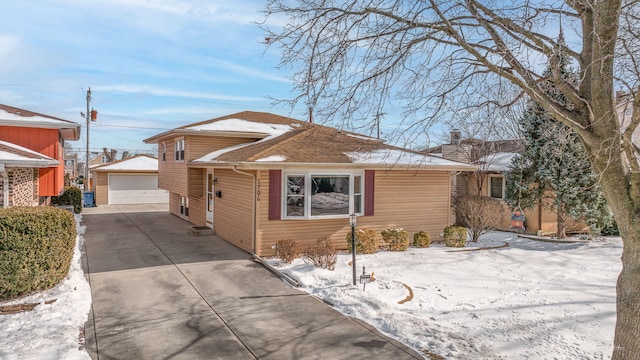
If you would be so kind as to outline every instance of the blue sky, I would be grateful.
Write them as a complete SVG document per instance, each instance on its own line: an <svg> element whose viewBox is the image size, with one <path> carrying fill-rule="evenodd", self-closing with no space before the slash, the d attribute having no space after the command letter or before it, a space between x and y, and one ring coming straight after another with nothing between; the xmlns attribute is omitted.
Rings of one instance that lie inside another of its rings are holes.
<svg viewBox="0 0 640 360"><path fill-rule="evenodd" d="M242 0L228 1L206 0L40 0L4 2L0 14L0 103L64 118L84 125L81 140L71 144L75 148L84 150L86 143L84 128L85 121L79 113L86 110L86 90L90 85L93 96L91 106L99 112L98 121L91 124L90 149L97 151L105 147L133 151L155 150L155 146L143 144L142 139L174 127L244 110L264 111L305 119L307 111L271 105L270 98L290 98L292 86L287 78L291 73L276 69L280 56L276 48L266 50L263 33L255 22L263 20L264 1Z"/></svg>

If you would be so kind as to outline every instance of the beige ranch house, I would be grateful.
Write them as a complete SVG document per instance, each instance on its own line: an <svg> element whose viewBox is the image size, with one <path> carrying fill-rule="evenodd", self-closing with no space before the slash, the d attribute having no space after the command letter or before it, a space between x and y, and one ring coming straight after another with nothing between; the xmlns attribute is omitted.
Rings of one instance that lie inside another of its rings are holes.
<svg viewBox="0 0 640 360"><path fill-rule="evenodd" d="M431 156L387 145L378 139L273 114L246 111L176 128L149 138L144 142L158 144L159 187L169 191L170 212L197 226L207 226L214 229L216 235L246 251L261 256L275 255L275 243L282 239L293 239L303 247L314 245L318 239L326 237L333 239L339 248L346 248L345 234L349 231L349 214L358 213L358 228L381 230L392 227L402 227L411 233L425 231L438 240L444 228L454 222L451 210L451 178L456 172L474 170L475 166Z"/></svg>

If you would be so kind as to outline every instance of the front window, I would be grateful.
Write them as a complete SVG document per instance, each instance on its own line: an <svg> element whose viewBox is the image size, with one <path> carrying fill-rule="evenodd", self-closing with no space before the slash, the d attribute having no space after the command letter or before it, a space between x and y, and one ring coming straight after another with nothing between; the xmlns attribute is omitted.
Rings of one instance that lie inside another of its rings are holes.
<svg viewBox="0 0 640 360"><path fill-rule="evenodd" d="M362 213L362 176L358 174L340 174L336 175L314 174L291 174L285 176L285 218L345 217L354 212Z"/></svg>
<svg viewBox="0 0 640 360"><path fill-rule="evenodd" d="M502 199L504 198L504 178L501 176L490 176L489 179L489 196L493 198Z"/></svg>

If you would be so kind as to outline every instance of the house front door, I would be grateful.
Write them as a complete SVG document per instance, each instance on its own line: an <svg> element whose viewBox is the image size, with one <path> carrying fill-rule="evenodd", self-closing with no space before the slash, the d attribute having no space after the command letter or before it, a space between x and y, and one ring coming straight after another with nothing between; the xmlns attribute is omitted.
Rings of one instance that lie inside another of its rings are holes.
<svg viewBox="0 0 640 360"><path fill-rule="evenodd" d="M207 169L206 182L206 197L207 201L206 206L206 223L208 227L213 228L214 224L214 200L215 196L214 191L214 169Z"/></svg>

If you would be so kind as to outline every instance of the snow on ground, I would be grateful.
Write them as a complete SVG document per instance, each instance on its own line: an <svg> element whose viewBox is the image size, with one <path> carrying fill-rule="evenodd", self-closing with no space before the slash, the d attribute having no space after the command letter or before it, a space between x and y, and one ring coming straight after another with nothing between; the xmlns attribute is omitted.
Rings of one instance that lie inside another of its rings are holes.
<svg viewBox="0 0 640 360"><path fill-rule="evenodd" d="M63 281L52 289L10 302L0 303L0 305L39 303L33 310L16 314L6 315L0 315L0 359L13 360L24 359L53 360L62 359L69 360L90 359L88 352L81 347L80 332L88 318L91 305L91 294L89 285L85 278L81 265L81 250L84 237L85 226L80 225L82 215L75 215L78 234L76 241L76 246L69 273ZM57 300L49 305L44 303L53 299Z"/></svg>
<svg viewBox="0 0 640 360"><path fill-rule="evenodd" d="M622 243L620 238L596 238L582 243L548 243L519 237L515 234L496 232L482 236L477 244L468 245L465 249L498 246L508 242L509 247L471 251L460 251L437 244L425 249L411 248L405 252L379 252L369 255L357 255L356 266L358 277L364 265L368 274L374 273L375 281L365 285L352 286L351 254L339 253L335 271L316 268L297 259L291 264L279 264L276 258L270 262L301 282L304 290L330 303L341 312L368 322L383 332L420 351L425 350L438 354L447 359L606 359L611 355L615 321L616 280L621 268ZM404 284L411 288L414 297L403 304L397 303L410 295Z"/></svg>

